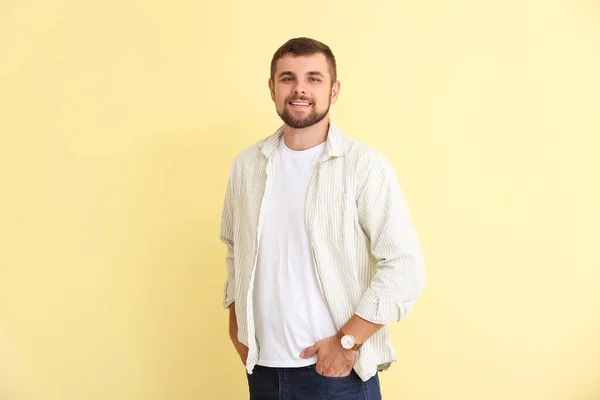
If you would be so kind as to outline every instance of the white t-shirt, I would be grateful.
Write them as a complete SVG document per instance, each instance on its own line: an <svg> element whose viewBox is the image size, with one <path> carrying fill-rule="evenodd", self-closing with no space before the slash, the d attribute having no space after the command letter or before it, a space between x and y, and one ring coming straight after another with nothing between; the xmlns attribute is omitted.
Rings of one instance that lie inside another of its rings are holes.
<svg viewBox="0 0 600 400"><path fill-rule="evenodd" d="M276 155L272 191L264 209L265 219L260 241L253 296L256 335L259 346L259 356L258 365L273 367L300 367L314 364L317 359L316 355L308 359L299 358L301 352L323 338L335 335L337 331L333 319L320 291L309 241L305 225L305 201L312 173L324 150L325 143L303 151L294 151L288 148L282 138L279 151Z"/></svg>

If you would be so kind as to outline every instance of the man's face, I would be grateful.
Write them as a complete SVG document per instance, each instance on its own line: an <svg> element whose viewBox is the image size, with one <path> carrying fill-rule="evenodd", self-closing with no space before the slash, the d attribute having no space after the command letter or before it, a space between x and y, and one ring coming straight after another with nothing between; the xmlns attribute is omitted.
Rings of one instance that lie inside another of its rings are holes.
<svg viewBox="0 0 600 400"><path fill-rule="evenodd" d="M295 56L291 54L287 54L277 61L276 68L273 80L268 80L272 99L275 103L276 109L278 114L286 124L293 128L300 129L311 126L321 121L327 116L331 104L335 104L339 91L339 81L332 85L328 62L324 54L318 53L307 56Z"/></svg>

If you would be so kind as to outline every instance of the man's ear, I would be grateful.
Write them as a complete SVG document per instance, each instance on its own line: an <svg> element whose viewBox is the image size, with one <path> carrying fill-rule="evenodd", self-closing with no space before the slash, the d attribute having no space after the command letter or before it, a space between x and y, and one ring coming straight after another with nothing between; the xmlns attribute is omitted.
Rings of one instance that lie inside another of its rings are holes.
<svg viewBox="0 0 600 400"><path fill-rule="evenodd" d="M272 100L275 101L274 83L272 79L269 78L268 84L270 91Z"/></svg>
<svg viewBox="0 0 600 400"><path fill-rule="evenodd" d="M332 85L331 94L331 104L335 104L339 96L340 87L340 83L341 82L337 81Z"/></svg>

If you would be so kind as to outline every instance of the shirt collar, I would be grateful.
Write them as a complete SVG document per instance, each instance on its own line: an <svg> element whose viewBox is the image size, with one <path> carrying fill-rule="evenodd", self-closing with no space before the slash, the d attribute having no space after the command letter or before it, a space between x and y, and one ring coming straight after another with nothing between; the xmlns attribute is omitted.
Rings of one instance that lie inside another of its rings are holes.
<svg viewBox="0 0 600 400"><path fill-rule="evenodd" d="M326 159L333 157L339 157L344 155L344 145L342 129L338 126L330 119L327 137L325 143L325 149ZM284 128L283 124L275 133L265 139L261 145L260 145L262 153L268 158L271 156L283 138Z"/></svg>

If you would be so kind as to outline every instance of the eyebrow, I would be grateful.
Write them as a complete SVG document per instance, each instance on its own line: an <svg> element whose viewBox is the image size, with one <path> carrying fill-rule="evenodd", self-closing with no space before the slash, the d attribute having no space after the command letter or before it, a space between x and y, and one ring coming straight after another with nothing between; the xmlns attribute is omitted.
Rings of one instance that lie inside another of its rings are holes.
<svg viewBox="0 0 600 400"><path fill-rule="evenodd" d="M319 76L324 78L324 76L321 72L317 71L310 71L305 74L308 76ZM295 76L295 74L291 71L284 71L279 74L279 78L280 78L284 76Z"/></svg>

